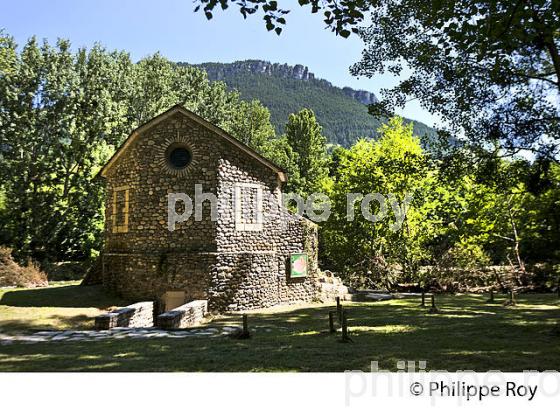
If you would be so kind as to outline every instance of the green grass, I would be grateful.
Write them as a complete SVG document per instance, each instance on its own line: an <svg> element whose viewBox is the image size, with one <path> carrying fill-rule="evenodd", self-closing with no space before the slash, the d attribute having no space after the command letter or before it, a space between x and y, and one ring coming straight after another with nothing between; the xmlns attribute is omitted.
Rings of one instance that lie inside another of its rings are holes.
<svg viewBox="0 0 560 410"><path fill-rule="evenodd" d="M396 371L397 360L427 361L428 370L468 370L483 371L496 369L504 371L541 370L560 370L560 301L555 295L519 295L517 307L505 308L499 304L489 305L485 303L487 296L469 294L440 296L437 301L442 313L434 315L428 315L415 298L380 302L346 304L353 343L339 343L340 334L328 334L328 312L333 306L315 305L279 308L249 313L250 326L261 328L249 340L236 340L224 337L206 338L130 340L110 340L78 343L70 342L57 343L15 344L0 347L0 371L320 371L369 370L371 361L377 360L382 369ZM96 290L73 286L65 293L69 300L65 302L60 293L50 293L58 288L16 292L30 292L34 301L58 306L79 305L72 308L82 310ZM239 314L215 318L211 325L221 325L241 322ZM113 300L100 295L94 298L98 308ZM9 292L0 297L0 304L10 304ZM0 306L0 323L5 323L4 313L7 306ZM51 296L57 297L57 303L49 303ZM273 329L267 333L264 328Z"/></svg>
<svg viewBox="0 0 560 410"><path fill-rule="evenodd" d="M79 281L68 281L66 282L55 282L46 288L22 289L0 289L0 331L11 333L15 331L32 331L40 329L65 329L80 328L84 329L93 328L94 322L94 317L105 311L110 307L126 305L126 301L111 296L103 292L101 286L78 286Z"/></svg>

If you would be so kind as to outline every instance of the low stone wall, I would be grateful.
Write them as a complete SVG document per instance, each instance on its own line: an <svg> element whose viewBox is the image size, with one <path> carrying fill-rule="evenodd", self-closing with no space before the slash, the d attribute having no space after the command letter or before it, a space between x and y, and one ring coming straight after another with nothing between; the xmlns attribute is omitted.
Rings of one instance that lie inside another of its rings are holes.
<svg viewBox="0 0 560 410"><path fill-rule="evenodd" d="M204 317L207 312L208 306L207 300L195 300L162 314L157 317L157 326L163 329L181 329L197 325Z"/></svg>
<svg viewBox="0 0 560 410"><path fill-rule="evenodd" d="M99 330L104 330L116 327L153 327L153 316L154 302L139 302L132 305L104 314L100 315L95 318L95 328Z"/></svg>

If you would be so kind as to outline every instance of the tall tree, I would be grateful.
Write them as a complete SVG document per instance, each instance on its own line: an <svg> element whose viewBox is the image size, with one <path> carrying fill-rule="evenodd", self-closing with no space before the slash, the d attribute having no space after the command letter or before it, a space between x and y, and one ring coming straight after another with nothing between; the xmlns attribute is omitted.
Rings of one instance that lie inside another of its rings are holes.
<svg viewBox="0 0 560 410"><path fill-rule="evenodd" d="M297 155L296 160L299 173L299 185L294 187L296 192L303 194L309 194L320 189L323 180L328 174L328 159L326 149L326 139L322 134L322 130L320 124L318 123L312 110L304 109L297 113L291 114L285 127L286 138L288 143Z"/></svg>
<svg viewBox="0 0 560 410"><path fill-rule="evenodd" d="M266 144L275 137L275 131L270 121L270 111L258 101L253 100L249 102L241 101L234 112L230 121L226 127L229 132L250 147L261 153L265 153L266 149Z"/></svg>
<svg viewBox="0 0 560 410"><path fill-rule="evenodd" d="M115 75L118 66L131 64L127 54L121 53L109 54L98 45L88 52L82 49L73 54L67 41L59 40L55 48L46 43L41 47L31 38L14 62L12 71L4 76L0 97L3 116L0 128L0 144L3 148L2 167L6 193L6 209L3 226L4 235L11 238L11 244L20 256L32 255L42 259L60 251L71 257L97 247L101 216L100 211L101 200L99 183L93 180L96 171L110 153L110 146L120 140L126 121L122 116L125 101L114 96L121 85Z"/></svg>

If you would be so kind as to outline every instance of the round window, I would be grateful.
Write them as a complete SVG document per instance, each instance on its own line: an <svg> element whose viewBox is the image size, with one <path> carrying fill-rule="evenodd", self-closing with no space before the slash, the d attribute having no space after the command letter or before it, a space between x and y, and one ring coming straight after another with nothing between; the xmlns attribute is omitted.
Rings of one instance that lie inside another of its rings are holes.
<svg viewBox="0 0 560 410"><path fill-rule="evenodd" d="M187 148L183 146L170 147L168 154L168 160L172 167L176 169L180 169L184 168L189 165L192 160L192 156L191 151Z"/></svg>

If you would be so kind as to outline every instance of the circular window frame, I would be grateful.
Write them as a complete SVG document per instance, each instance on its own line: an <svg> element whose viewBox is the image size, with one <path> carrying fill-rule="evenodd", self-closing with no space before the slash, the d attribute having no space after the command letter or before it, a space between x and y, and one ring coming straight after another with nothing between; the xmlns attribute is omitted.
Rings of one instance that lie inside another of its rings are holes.
<svg viewBox="0 0 560 410"><path fill-rule="evenodd" d="M178 132L174 138L170 136L161 140L162 141L154 145L154 158L160 170L166 174L175 177L185 177L198 168L199 162L201 158L200 151L195 141L190 138L187 132L183 134ZM171 149L178 146L184 146L191 152L191 162L185 167L181 169L175 168L168 160L168 155Z"/></svg>
<svg viewBox="0 0 560 410"><path fill-rule="evenodd" d="M193 151L189 145L185 143L181 142L176 142L169 144L165 151L165 158L167 166L171 169L179 172L184 170L188 168L193 162ZM189 155L188 162L182 166L178 166L172 162L171 156L173 152L178 149L183 149L187 151Z"/></svg>

